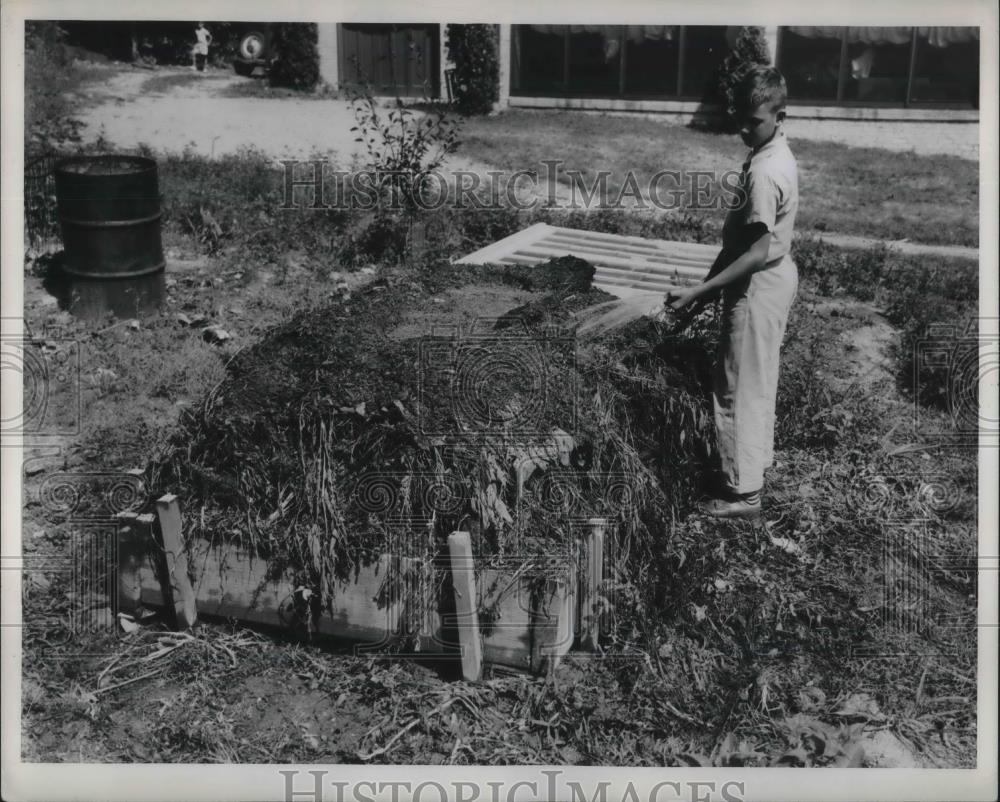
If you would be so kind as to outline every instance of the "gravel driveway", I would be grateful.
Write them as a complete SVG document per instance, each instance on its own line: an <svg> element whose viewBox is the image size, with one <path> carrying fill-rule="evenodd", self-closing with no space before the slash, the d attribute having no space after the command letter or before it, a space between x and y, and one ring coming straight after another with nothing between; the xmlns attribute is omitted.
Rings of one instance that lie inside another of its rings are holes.
<svg viewBox="0 0 1000 802"><path fill-rule="evenodd" d="M349 101L317 96L267 98L231 96L254 79L238 76L230 69L210 69L201 74L186 68L162 67L152 71L118 64L110 66L90 65L107 74L86 86L77 116L83 124L83 138L89 142L100 136L117 147L130 150L144 144L161 153L179 153L189 147L195 153L212 158L235 153L246 146L255 148L278 161L288 159L326 158L339 169L351 169L354 157L363 155L362 145L354 141L357 134L350 130L356 123ZM449 156L446 166L447 171L472 171L483 175L497 167L465 157L460 153ZM519 183L516 193L521 202L544 202L546 189ZM556 188L556 196L568 203L571 197L569 188L560 184Z"/></svg>
<svg viewBox="0 0 1000 802"><path fill-rule="evenodd" d="M231 154L250 145L278 159L305 158L315 154L334 156L339 164L348 165L358 146L350 129L355 123L349 103L340 99L229 97L226 92L254 80L238 76L231 70L211 69L202 74L183 68L160 68L156 70L108 68L108 81L88 88L86 110L80 114L87 140L99 135L123 149L145 144L160 152L179 152L189 147L199 154L210 157ZM167 77L174 77L178 83L164 85Z"/></svg>
<svg viewBox="0 0 1000 802"><path fill-rule="evenodd" d="M340 99L308 96L299 98L234 97L227 94L255 79L237 76L232 70L209 69L203 75L185 68L160 68L154 71L117 65L98 68L107 72L105 80L88 85L79 118L84 123L84 138L91 141L99 135L120 148L134 148L143 143L160 152L180 152L188 147L200 155L215 157L235 153L245 147L252 146L277 160L309 158L316 155L330 159L340 168L350 168L352 157L362 152L350 128L356 124L349 102ZM454 154L448 159L448 168L482 172L496 168ZM170 76L177 82L167 86Z"/></svg>

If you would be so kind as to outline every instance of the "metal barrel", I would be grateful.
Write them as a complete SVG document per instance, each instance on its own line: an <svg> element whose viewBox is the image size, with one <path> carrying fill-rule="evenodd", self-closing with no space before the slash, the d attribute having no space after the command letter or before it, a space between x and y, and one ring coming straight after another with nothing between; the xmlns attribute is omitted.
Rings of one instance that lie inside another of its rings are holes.
<svg viewBox="0 0 1000 802"><path fill-rule="evenodd" d="M161 214L157 167L155 160L137 156L103 155L70 157L59 161L54 168L57 206L65 252L63 269L69 276L93 280L138 278L164 271L165 264L162 247L160 224Z"/></svg>

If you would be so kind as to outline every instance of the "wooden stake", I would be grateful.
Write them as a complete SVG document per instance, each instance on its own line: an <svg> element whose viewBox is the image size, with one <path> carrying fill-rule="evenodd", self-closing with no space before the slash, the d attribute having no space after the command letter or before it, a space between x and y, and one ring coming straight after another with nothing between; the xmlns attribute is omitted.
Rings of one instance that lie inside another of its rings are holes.
<svg viewBox="0 0 1000 802"><path fill-rule="evenodd" d="M478 622L475 570L470 534L466 532L455 532L448 536L448 542L454 591L458 633L461 650L463 678L469 681L475 681L480 678L482 669L482 647Z"/></svg>
<svg viewBox="0 0 1000 802"><path fill-rule="evenodd" d="M141 592L137 572L139 559L135 556L139 536L136 523L137 513L128 511L117 513L115 517L118 523L116 535L115 569L117 575L109 586L115 588L113 612L134 612L140 601Z"/></svg>
<svg viewBox="0 0 1000 802"><path fill-rule="evenodd" d="M580 639L584 649L596 650L601 630L601 620L599 595L604 581L604 539L607 520L603 518L593 518L588 520L589 530L584 538L582 574L580 588Z"/></svg>
<svg viewBox="0 0 1000 802"><path fill-rule="evenodd" d="M188 576L188 563L184 548L180 507L177 497L172 494L167 494L157 500L156 505L163 548L165 553L166 567L170 582L170 588L178 628L188 628L196 624L197 616L195 595Z"/></svg>

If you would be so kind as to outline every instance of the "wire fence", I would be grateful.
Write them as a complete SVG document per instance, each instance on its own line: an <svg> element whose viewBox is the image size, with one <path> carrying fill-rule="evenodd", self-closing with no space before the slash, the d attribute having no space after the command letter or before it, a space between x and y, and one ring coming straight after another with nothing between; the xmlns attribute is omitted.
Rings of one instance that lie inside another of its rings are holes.
<svg viewBox="0 0 1000 802"><path fill-rule="evenodd" d="M24 179L24 197L25 231L28 244L34 247L57 236L58 226L54 172L54 165L64 155L56 152L49 152L31 158L25 162Z"/></svg>
<svg viewBox="0 0 1000 802"><path fill-rule="evenodd" d="M109 147L104 143L64 151L50 150L42 153L26 154L24 174L24 200L26 244L34 248L59 237L59 232L55 180L55 166L61 159L71 156L116 154L126 156L148 156L149 152L142 147L130 148Z"/></svg>

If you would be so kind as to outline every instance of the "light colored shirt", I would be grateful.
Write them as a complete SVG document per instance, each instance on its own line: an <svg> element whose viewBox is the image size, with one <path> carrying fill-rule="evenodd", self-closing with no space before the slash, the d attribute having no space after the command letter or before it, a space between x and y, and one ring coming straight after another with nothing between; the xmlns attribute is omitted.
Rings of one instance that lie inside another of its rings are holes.
<svg viewBox="0 0 1000 802"><path fill-rule="evenodd" d="M742 205L728 213L723 230L723 246L734 247L739 241L737 234L744 226L760 222L767 226L771 236L766 265L770 267L779 263L790 253L794 223L799 201L796 163L783 132L779 131L771 140L749 155L743 166L740 180Z"/></svg>
<svg viewBox="0 0 1000 802"><path fill-rule="evenodd" d="M211 35L207 29L202 26L195 31L197 42L194 49L196 53L207 55L209 44L212 39Z"/></svg>

